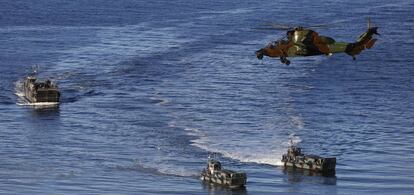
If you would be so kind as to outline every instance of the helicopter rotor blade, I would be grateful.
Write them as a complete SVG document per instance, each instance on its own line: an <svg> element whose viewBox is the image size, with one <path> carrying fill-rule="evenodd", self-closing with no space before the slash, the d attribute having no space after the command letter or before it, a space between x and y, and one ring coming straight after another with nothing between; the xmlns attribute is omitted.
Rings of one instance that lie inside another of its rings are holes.
<svg viewBox="0 0 414 195"><path fill-rule="evenodd" d="M286 31L295 29L295 27L301 27L313 29L328 29L335 28L339 26L343 23L347 22L349 20L338 20L333 22L320 24L310 25L311 26L305 25L288 25L279 23L275 23L267 20L264 20L260 27L254 28L251 29L260 30L284 30ZM369 28L371 24L370 20L369 19Z"/></svg>
<svg viewBox="0 0 414 195"><path fill-rule="evenodd" d="M370 17L367 17L367 22L368 20L367 26L368 24L367 28L370 29L371 27L371 21Z"/></svg>
<svg viewBox="0 0 414 195"><path fill-rule="evenodd" d="M326 28L324 29L328 28L331 28L332 26L332 24L316 24L318 25L306 26L306 28L319 28L317 29Z"/></svg>
<svg viewBox="0 0 414 195"><path fill-rule="evenodd" d="M269 23L266 25L270 25L269 26L275 29L284 30L289 30L293 28L294 27L282 24Z"/></svg>
<svg viewBox="0 0 414 195"><path fill-rule="evenodd" d="M274 31L275 30L279 30L271 27L255 27L250 29L257 30L270 30Z"/></svg>
<svg viewBox="0 0 414 195"><path fill-rule="evenodd" d="M270 29L275 30L289 30L293 29L293 27L289 25L284 24L276 23L269 21L264 21L264 23L260 26L265 26L260 28L266 28L270 30Z"/></svg>
<svg viewBox="0 0 414 195"><path fill-rule="evenodd" d="M280 24L271 22L267 22L262 25L262 26L266 26L264 27L255 28L255 29L260 30L286 30L284 31L292 30L297 26L303 26L301 27L308 28L327 28L330 26L327 24L321 24L309 26L296 25L296 26L293 25Z"/></svg>

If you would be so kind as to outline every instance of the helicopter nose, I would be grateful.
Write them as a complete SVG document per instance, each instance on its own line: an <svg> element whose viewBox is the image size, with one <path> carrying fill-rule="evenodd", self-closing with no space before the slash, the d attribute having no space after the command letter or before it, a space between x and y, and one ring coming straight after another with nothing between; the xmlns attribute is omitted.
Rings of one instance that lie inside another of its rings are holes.
<svg viewBox="0 0 414 195"><path fill-rule="evenodd" d="M262 60L264 55L262 51L263 50L259 50L254 53L256 53L256 57L260 60Z"/></svg>

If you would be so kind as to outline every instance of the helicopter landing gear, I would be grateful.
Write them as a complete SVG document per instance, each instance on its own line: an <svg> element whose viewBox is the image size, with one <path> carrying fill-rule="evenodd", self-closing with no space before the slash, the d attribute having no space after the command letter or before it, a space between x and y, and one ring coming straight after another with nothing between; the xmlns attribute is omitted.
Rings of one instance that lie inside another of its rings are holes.
<svg viewBox="0 0 414 195"><path fill-rule="evenodd" d="M281 64L282 63L288 65L290 64L290 61L285 57L280 57Z"/></svg>

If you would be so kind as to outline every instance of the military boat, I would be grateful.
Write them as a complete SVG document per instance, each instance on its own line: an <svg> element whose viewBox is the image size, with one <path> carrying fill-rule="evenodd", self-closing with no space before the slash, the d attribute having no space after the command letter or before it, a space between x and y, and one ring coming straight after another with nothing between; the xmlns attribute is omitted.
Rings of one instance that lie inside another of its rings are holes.
<svg viewBox="0 0 414 195"><path fill-rule="evenodd" d="M201 180L218 184L228 186L232 188L243 187L246 183L247 178L245 173L241 172L237 172L229 170L222 169L221 164L219 161L215 160L209 160L207 166L207 168L202 171L201 176Z"/></svg>
<svg viewBox="0 0 414 195"><path fill-rule="evenodd" d="M54 103L58 104L59 102L60 97L60 93L57 85L53 83L48 79L47 79L43 81L38 80L35 74L34 74L27 76L23 83L23 87L24 97L31 103Z"/></svg>
<svg viewBox="0 0 414 195"><path fill-rule="evenodd" d="M335 174L336 160L337 159L333 157L331 158L325 158L315 155L304 155L302 152L301 148L292 145L288 149L287 154L284 154L281 161L283 162L285 167L289 167L305 169L312 171L323 173L329 175Z"/></svg>

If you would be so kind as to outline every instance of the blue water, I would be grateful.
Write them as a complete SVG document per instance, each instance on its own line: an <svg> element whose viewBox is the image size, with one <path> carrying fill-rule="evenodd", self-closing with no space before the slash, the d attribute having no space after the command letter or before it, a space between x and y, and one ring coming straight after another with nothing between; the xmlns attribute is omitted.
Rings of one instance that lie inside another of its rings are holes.
<svg viewBox="0 0 414 195"><path fill-rule="evenodd" d="M0 4L0 152L0 194L289 194L412 194L414 190L414 52L414 2L405 0L389 1L362 1L350 3L343 1L197 1L184 0L168 1L100 0L54 1L50 0L28 1L2 0ZM331 24L331 28L316 29L320 34L333 37L337 40L352 42L366 29L366 19L369 15L382 34L373 49L365 51L354 61L344 54L291 59L291 66L281 65L278 59L257 60L253 52L283 35L284 31L260 31L252 29L268 21L296 25ZM58 108L37 108L21 105L15 87L34 65L40 65L40 76L52 78L59 83L62 94L62 102ZM298 143L306 152L338 158L336 177L312 176L305 172L286 170L279 166L281 156L287 149L289 137ZM203 184L197 176L204 167L209 156L221 160L225 168L246 171L248 178L246 189L235 190Z"/></svg>

